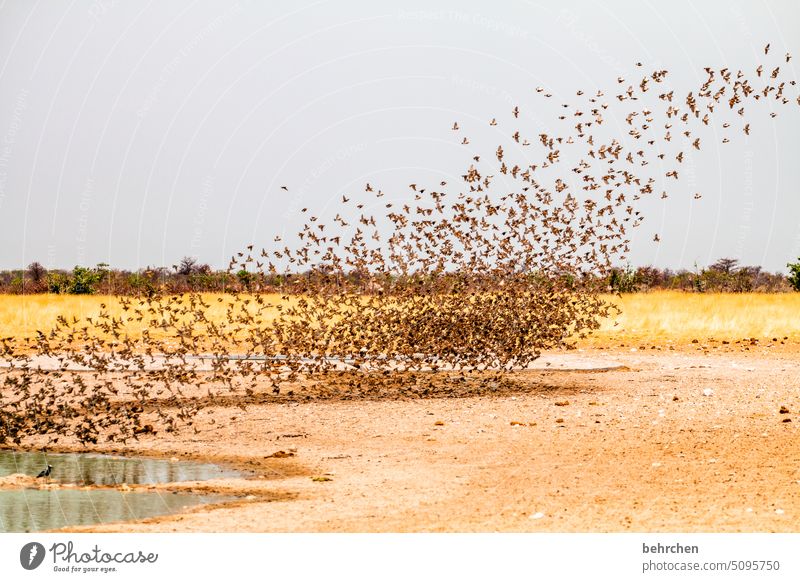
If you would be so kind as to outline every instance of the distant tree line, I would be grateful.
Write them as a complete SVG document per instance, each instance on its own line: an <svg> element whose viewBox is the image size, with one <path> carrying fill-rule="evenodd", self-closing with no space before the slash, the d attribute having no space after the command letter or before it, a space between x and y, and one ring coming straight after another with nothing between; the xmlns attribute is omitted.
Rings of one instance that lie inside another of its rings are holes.
<svg viewBox="0 0 800 582"><path fill-rule="evenodd" d="M93 268L77 266L70 271L61 269L47 269L38 262L33 262L25 269L0 271L0 294L65 294L152 295L156 293L210 292L217 293L249 291L281 291L286 275L265 276L242 269L237 272L215 270L191 257L185 257L171 268L161 267L148 267L134 272L111 268L103 262ZM612 293L635 293L653 290L679 290L689 292L758 292L771 293L800 291L800 261L789 264L789 275L767 272L756 266L739 266L737 259L722 258L708 267L674 271L650 266L634 268L630 266L613 270L601 282Z"/></svg>
<svg viewBox="0 0 800 582"><path fill-rule="evenodd" d="M779 292L800 291L800 262L788 265L790 272L789 276L779 273L768 273L758 266L739 266L738 260L730 258L722 258L706 268L696 268L692 270L681 270L661 269L651 266L613 270L608 278L608 285L613 292L625 293L644 292L657 289L670 289L691 292L730 292L734 293L751 292L775 293Z"/></svg>

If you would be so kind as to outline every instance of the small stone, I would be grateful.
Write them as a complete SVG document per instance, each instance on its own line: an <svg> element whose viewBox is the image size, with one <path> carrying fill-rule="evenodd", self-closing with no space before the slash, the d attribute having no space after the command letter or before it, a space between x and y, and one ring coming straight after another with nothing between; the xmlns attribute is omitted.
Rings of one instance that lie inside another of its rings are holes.
<svg viewBox="0 0 800 582"><path fill-rule="evenodd" d="M529 519L534 520L542 519L544 516L545 515L541 512L537 512L535 513L530 515L529 518Z"/></svg>
<svg viewBox="0 0 800 582"><path fill-rule="evenodd" d="M679 401L679 397L676 395L674 396L673 396L672 400L675 401Z"/></svg>
<svg viewBox="0 0 800 582"><path fill-rule="evenodd" d="M653 462L651 466L656 468L661 466L661 463L659 462Z"/></svg>
<svg viewBox="0 0 800 582"><path fill-rule="evenodd" d="M782 414L787 414L791 411L785 406L781 406L779 410L779 413Z"/></svg>
<svg viewBox="0 0 800 582"><path fill-rule="evenodd" d="M781 515L785 513L786 512L782 509L778 508L779 509L775 509L775 513L779 515Z"/></svg>
<svg viewBox="0 0 800 582"><path fill-rule="evenodd" d="M555 406L564 407L562 406L567 406L571 403L567 400L563 400L565 401L559 401L555 402Z"/></svg>
<svg viewBox="0 0 800 582"><path fill-rule="evenodd" d="M710 388L707 388L703 390L703 395L709 397L707 396L711 396L714 394L714 390Z"/></svg>
<svg viewBox="0 0 800 582"><path fill-rule="evenodd" d="M790 418L784 418L782 421L782 423L788 423L792 422L792 419Z"/></svg>
<svg viewBox="0 0 800 582"><path fill-rule="evenodd" d="M564 421L564 419L562 418L557 418L555 422L558 423L563 423Z"/></svg>
<svg viewBox="0 0 800 582"><path fill-rule="evenodd" d="M437 421L433 424L436 426L444 426L445 423L442 421Z"/></svg>

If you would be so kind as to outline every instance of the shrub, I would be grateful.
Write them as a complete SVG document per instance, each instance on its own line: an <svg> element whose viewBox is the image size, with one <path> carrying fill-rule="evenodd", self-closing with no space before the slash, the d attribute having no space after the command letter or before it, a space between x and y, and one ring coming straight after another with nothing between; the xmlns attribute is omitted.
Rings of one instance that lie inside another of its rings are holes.
<svg viewBox="0 0 800 582"><path fill-rule="evenodd" d="M127 282L128 287L136 294L143 294L149 297L153 296L157 291L156 287L151 279L145 275L138 273L128 275Z"/></svg>
<svg viewBox="0 0 800 582"><path fill-rule="evenodd" d="M65 274L56 272L51 272L47 274L47 287L49 292L58 294L67 293L71 282L69 276Z"/></svg>
<svg viewBox="0 0 800 582"><path fill-rule="evenodd" d="M76 266L73 271L71 279L67 289L68 293L77 295L84 294L94 294L96 285L103 279L103 271L91 269L84 267Z"/></svg>
<svg viewBox="0 0 800 582"><path fill-rule="evenodd" d="M615 269L611 272L609 285L614 293L632 293L638 291L638 285L636 272L629 264L625 270Z"/></svg>
<svg viewBox="0 0 800 582"><path fill-rule="evenodd" d="M800 262L796 263L791 263L787 264L790 271L790 274L788 278L789 283L795 291L800 291ZM797 259L800 261L800 258Z"/></svg>

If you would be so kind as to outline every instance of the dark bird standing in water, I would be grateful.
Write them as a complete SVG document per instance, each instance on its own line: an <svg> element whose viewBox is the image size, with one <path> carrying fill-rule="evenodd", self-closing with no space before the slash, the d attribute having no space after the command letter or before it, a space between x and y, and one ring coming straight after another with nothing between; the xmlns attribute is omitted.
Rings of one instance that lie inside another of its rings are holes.
<svg viewBox="0 0 800 582"><path fill-rule="evenodd" d="M37 476L37 478L49 477L51 473L51 471L53 467L49 464L47 464L46 469L42 470Z"/></svg>

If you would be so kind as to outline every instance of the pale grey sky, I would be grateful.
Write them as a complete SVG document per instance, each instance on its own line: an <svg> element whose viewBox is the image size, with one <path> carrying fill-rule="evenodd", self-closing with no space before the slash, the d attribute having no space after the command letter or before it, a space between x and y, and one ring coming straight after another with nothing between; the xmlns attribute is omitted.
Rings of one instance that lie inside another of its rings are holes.
<svg viewBox="0 0 800 582"><path fill-rule="evenodd" d="M755 68L768 41L776 53L797 55L784 69L785 79L795 79L800 50L800 4L794 1L440 2L307 2L104 0L80 1L0 0L0 268L15 268L37 260L52 268L104 262L127 268L172 264L186 254L220 268L248 243L268 247L276 234L296 231L303 223L302 206L333 214L343 192L360 191L367 180L398 197L407 196L406 184L461 174L469 157L450 131L451 122L480 125L519 103L535 135L552 120L537 116L533 88L541 84L566 100L578 89L613 88L617 75L633 74L636 62L668 69L677 94L698 86L705 65ZM648 220L635 237L631 262L677 268L705 265L724 255L779 271L800 252L800 106L753 122L753 135L724 146L712 143L693 156L688 176L671 186L669 201L647 204ZM662 243L652 242L653 231L661 232ZM489 140L482 153L489 156L494 146ZM691 198L698 189L705 194L700 202Z"/></svg>

